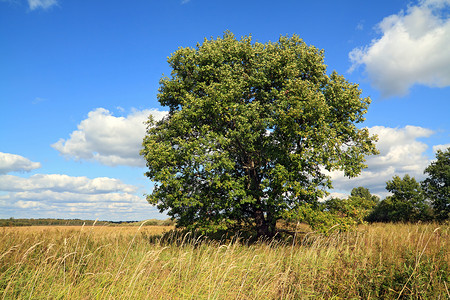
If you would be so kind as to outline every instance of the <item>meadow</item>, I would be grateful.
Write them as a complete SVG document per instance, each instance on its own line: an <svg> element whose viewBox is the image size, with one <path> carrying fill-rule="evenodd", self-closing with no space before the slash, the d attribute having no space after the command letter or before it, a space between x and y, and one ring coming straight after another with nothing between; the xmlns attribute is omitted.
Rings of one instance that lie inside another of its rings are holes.
<svg viewBox="0 0 450 300"><path fill-rule="evenodd" d="M168 233L162 238L161 234L174 228L170 226L63 226L0 227L0 299L384 299L450 299L450 226L435 224L373 224L360 226L355 232L322 235L303 229L293 236L267 241L252 242L237 238L219 241L209 240L201 236Z"/></svg>

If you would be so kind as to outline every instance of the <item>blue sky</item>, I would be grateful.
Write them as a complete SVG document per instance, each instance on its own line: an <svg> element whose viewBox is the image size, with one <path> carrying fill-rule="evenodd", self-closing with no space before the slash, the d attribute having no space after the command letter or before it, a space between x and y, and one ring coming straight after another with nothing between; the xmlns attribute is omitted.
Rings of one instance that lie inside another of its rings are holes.
<svg viewBox="0 0 450 300"><path fill-rule="evenodd" d="M144 175L145 164L138 154L145 129L143 123L149 114L162 117L165 109L156 100L159 78L170 73L166 58L179 47L194 46L205 38L221 36L225 30L230 30L238 37L251 34L254 40L259 42L276 41L280 35L298 34L306 43L325 50L325 60L329 72L335 70L352 82L359 83L364 95L373 98L364 125L374 134L378 134L380 155L367 159L368 168L358 178L347 180L338 172L330 173L335 187L331 194L344 196L354 187L364 186L382 197L386 196L385 183L395 175L409 174L423 180L423 170L434 157L436 149L450 147L450 0L406 1L402 0L376 1L281 1L142 0L130 1L0 0L0 218L73 218L111 220L139 220L166 217L146 202L144 194L151 192L152 184Z"/></svg>

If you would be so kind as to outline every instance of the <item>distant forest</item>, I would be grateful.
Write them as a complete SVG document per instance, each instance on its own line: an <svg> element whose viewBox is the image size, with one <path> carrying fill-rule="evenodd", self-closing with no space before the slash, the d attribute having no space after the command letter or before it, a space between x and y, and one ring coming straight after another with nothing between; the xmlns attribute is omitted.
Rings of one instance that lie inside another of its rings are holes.
<svg viewBox="0 0 450 300"><path fill-rule="evenodd" d="M36 219L20 219L10 218L8 219L0 219L0 227L17 226L83 226L81 225L89 226L93 226L95 221L95 226L101 226L134 225L140 226L144 222L145 222L144 226L170 226L175 224L171 219L161 220L153 219L145 221L97 221L91 220L69 219L52 219L48 218Z"/></svg>

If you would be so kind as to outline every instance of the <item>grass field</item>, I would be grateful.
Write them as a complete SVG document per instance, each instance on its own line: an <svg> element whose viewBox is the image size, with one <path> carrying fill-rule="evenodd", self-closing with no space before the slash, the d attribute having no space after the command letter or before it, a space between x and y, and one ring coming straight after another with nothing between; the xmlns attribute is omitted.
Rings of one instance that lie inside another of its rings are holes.
<svg viewBox="0 0 450 300"><path fill-rule="evenodd" d="M0 299L322 299L450 299L450 226L433 224L408 225L404 224L377 224L359 227L356 232L336 234L325 236L312 233L301 233L290 239L253 243L248 243L244 240L216 242L189 235L179 236L174 235L167 241L163 242L154 236L172 228L163 226L85 227L64 226L0 228Z"/></svg>

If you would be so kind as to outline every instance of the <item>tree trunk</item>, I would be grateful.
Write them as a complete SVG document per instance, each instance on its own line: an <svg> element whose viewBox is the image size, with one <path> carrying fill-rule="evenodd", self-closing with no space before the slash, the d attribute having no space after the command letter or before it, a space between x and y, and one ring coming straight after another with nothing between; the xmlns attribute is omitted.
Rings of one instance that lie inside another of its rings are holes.
<svg viewBox="0 0 450 300"><path fill-rule="evenodd" d="M257 231L257 236L258 238L262 237L266 237L269 236L269 227L265 219L263 211L259 208L255 210L255 223Z"/></svg>
<svg viewBox="0 0 450 300"><path fill-rule="evenodd" d="M249 188L253 191L253 196L257 199L254 209L254 214L255 224L257 232L257 237L271 238L275 235L275 225L272 216L268 211L264 211L264 206L261 201L260 181L261 181L258 171L256 167L258 165L254 161L250 161L248 165L249 165L248 173L250 186Z"/></svg>
<svg viewBox="0 0 450 300"><path fill-rule="evenodd" d="M265 217L263 212L259 207L255 212L255 222L257 233L257 237L260 238L264 237L265 238L272 238L275 234L276 229L275 224L270 216Z"/></svg>

